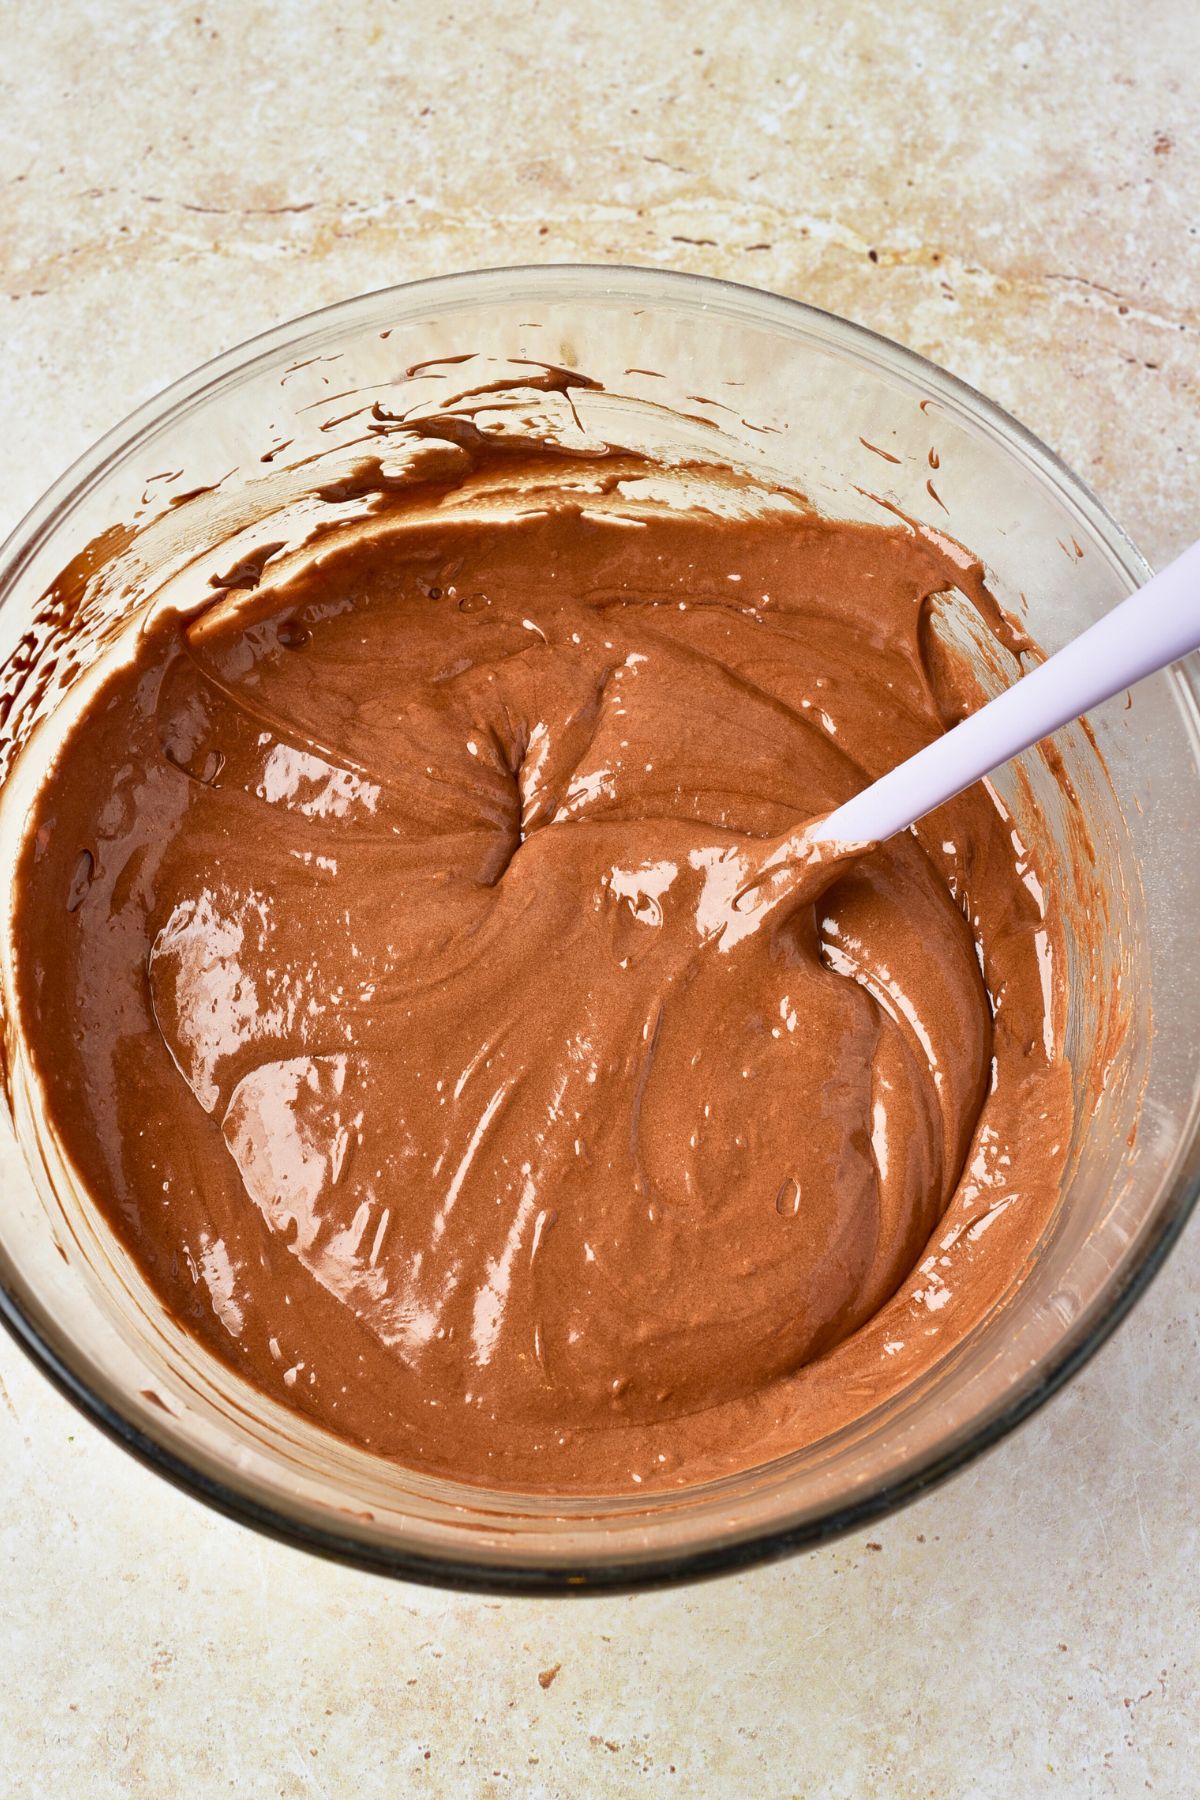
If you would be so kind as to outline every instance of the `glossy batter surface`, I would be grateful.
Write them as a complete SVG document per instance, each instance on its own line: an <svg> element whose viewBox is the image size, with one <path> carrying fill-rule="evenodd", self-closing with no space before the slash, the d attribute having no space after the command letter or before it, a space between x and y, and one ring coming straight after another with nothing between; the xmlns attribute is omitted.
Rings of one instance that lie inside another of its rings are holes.
<svg viewBox="0 0 1200 1800"><path fill-rule="evenodd" d="M291 583L159 622L91 704L42 792L18 876L18 977L26 1032L57 1135L166 1305L251 1381L356 1443L415 1467L502 1488L595 1491L690 1480L752 1463L846 1423L940 1355L1004 1291L1053 1204L1070 1104L1054 1026L1058 941L1038 873L983 786L869 856L813 870L799 829L939 731L960 700L929 628L930 598L956 581L980 598L979 573L906 526L836 525L791 508L759 517L610 517L567 497L522 519L398 521L329 551Z"/></svg>

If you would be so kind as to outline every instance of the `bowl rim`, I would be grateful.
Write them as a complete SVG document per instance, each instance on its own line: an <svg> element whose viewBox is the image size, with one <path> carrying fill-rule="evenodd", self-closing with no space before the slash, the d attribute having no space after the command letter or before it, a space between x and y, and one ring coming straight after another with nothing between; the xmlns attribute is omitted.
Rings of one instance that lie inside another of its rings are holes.
<svg viewBox="0 0 1200 1800"><path fill-rule="evenodd" d="M925 1494L996 1444L1035 1412L1085 1365L1125 1318L1162 1266L1200 1198L1200 1174L1176 1179L1174 1192L1139 1236L1136 1251L1059 1341L1053 1353L948 1445L926 1453L915 1465L813 1518L756 1529L744 1537L710 1547L632 1555L613 1561L491 1561L376 1543L312 1523L220 1482L168 1448L96 1392L45 1337L0 1259L0 1322L52 1384L93 1423L150 1469L220 1513L279 1541L357 1568L437 1587L503 1594L626 1592L679 1585L775 1561L868 1525ZM1149 564L1085 482L1043 441L974 387L907 347L854 321L768 289L654 266L615 262L502 265L383 286L300 315L236 344L159 391L88 447L38 499L0 545L0 601L55 528L111 467L226 383L272 365L281 351L302 352L387 304L481 302L493 287L538 298L668 301L705 310L719 301L796 336L839 342L859 360L901 371L1026 455L1049 485L1069 496L1134 587L1150 576Z"/></svg>

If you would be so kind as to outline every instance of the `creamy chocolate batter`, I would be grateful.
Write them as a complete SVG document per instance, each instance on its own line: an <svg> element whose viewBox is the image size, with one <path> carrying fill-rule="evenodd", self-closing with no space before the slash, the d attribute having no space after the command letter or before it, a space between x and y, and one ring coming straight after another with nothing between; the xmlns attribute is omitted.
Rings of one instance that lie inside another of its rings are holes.
<svg viewBox="0 0 1200 1800"><path fill-rule="evenodd" d="M943 1356L1011 1286L1054 1204L1071 1109L1059 1038L1063 962L1051 888L985 784L906 835L857 857L810 858L801 828L951 723L967 691L932 625L935 596L956 585L1002 631L977 569L950 543L907 525L831 523L793 504L740 516L609 509L582 497L579 464L569 485L523 517L408 516L399 502L273 586L269 562L240 567L189 616L160 618L86 709L42 790L18 872L17 979L26 1034L54 1132L167 1308L249 1381L354 1443L418 1469L507 1489L599 1492L694 1481L778 1455L855 1419Z"/></svg>

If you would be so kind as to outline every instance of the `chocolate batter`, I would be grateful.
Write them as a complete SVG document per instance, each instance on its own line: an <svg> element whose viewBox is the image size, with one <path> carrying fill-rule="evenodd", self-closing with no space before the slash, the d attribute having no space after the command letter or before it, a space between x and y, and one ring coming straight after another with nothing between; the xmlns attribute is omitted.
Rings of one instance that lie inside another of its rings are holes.
<svg viewBox="0 0 1200 1800"><path fill-rule="evenodd" d="M1004 1295L1053 1207L1071 1112L1059 1041L1062 957L1050 890L985 783L896 841L855 857L811 858L801 828L926 741L962 710L963 686L931 623L934 596L957 584L999 629L977 569L950 544L907 526L834 524L790 504L741 517L616 509L580 497L579 465L554 499L525 515L481 521L393 508L273 586L269 566L148 629L75 726L41 794L18 871L17 976L25 1031L61 1144L167 1307L251 1382L347 1439L412 1467L497 1488L597 1492L688 1482L762 1461L849 1422L920 1374Z"/></svg>

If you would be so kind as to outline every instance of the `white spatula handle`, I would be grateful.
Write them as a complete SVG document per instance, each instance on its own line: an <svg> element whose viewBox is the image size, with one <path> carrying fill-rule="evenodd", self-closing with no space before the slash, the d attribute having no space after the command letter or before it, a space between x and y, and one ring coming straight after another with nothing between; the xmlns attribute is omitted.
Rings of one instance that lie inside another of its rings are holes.
<svg viewBox="0 0 1200 1800"><path fill-rule="evenodd" d="M814 831L822 839L855 842L881 841L904 829L984 775L1106 699L1200 646L1200 544L1195 544L1070 643L972 715L837 809Z"/></svg>

